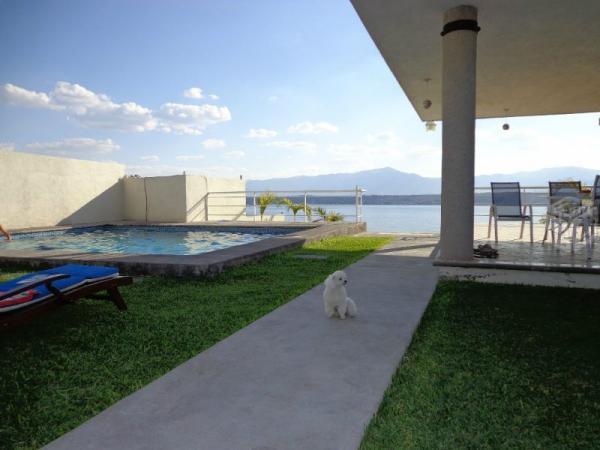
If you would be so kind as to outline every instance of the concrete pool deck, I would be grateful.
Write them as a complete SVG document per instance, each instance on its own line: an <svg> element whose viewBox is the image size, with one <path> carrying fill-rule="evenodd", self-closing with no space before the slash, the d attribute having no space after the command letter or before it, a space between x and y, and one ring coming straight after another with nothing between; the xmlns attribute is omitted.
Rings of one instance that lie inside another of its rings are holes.
<svg viewBox="0 0 600 450"><path fill-rule="evenodd" d="M291 233L254 242L194 255L130 254L88 253L66 250L11 250L0 247L0 263L8 264L12 263L25 264L34 268L61 265L71 263L106 265L118 267L121 273L135 275L142 274L188 276L212 276L229 267L260 259L267 255L300 247L305 243L339 235L352 235L365 231L366 223L286 223L262 222L232 223L208 222L177 224L154 223L150 224L128 222L122 223L79 225L70 227L52 227L21 230L16 230L15 233L30 232L57 231L104 225L133 226L192 227L196 226L221 231L229 229L275 228L280 230L291 229Z"/></svg>
<svg viewBox="0 0 600 450"><path fill-rule="evenodd" d="M321 295L324 286L319 285L193 358L45 447L55 449L226 449L353 449L359 446L366 426L375 412L424 312L437 282L437 269L432 266L429 255L436 243L408 238L397 238L390 244L347 268L349 293L358 304L359 314L356 319L329 319L324 315Z"/></svg>

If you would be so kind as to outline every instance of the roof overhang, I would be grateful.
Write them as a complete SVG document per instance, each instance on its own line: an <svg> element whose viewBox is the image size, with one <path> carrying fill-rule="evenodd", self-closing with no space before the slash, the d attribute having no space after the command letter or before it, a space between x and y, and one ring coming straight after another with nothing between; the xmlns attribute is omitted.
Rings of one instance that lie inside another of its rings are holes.
<svg viewBox="0 0 600 450"><path fill-rule="evenodd" d="M480 28L477 47L477 118L563 114L600 111L600 0L468 0L351 0L363 23L419 116L423 120L441 120L442 29L444 12L453 7L463 4L477 7ZM431 107L425 110L423 103L427 98L432 102Z"/></svg>

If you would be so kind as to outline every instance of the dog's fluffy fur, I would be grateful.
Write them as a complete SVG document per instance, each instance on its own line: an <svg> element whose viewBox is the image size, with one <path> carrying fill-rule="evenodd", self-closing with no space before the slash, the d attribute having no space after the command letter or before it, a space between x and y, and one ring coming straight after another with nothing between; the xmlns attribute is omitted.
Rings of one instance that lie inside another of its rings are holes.
<svg viewBox="0 0 600 450"><path fill-rule="evenodd" d="M346 274L342 271L336 271L325 280L325 289L323 295L325 312L330 318L336 315L341 319L345 319L346 316L353 317L357 315L357 309L353 300L347 296L346 290L345 286L348 282Z"/></svg>

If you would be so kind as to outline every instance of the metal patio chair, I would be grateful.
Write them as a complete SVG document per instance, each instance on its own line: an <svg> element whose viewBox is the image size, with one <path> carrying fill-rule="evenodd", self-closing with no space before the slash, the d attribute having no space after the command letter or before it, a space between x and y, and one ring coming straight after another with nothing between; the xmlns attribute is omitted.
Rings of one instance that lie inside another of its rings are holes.
<svg viewBox="0 0 600 450"><path fill-rule="evenodd" d="M494 224L495 242L498 242L498 221L521 221L520 239L523 239L525 221L529 221L530 225L530 242L533 243L533 214L531 205L522 205L521 200L521 191L519 182L491 182L492 204L490 208L488 228L488 238L490 238L491 232L492 220ZM529 208L529 214L525 213Z"/></svg>
<svg viewBox="0 0 600 450"><path fill-rule="evenodd" d="M576 208L582 206L581 197L581 181L563 181L555 182L549 181L549 202L546 214L546 220L544 236L542 243L546 242L548 235L548 231L550 231L553 245L555 242L555 229L558 225L559 230L558 237L559 244L562 232L562 213L566 206Z"/></svg>

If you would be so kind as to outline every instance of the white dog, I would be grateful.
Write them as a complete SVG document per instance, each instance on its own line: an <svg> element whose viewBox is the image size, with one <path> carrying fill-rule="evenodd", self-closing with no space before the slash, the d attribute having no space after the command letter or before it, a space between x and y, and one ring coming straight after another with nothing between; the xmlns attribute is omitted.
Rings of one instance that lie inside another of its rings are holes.
<svg viewBox="0 0 600 450"><path fill-rule="evenodd" d="M354 317L357 313L357 309L353 300L347 296L345 285L347 284L347 275L342 271L336 271L325 280L325 289L323 295L325 312L330 318L337 314L341 319L345 319L346 316Z"/></svg>

